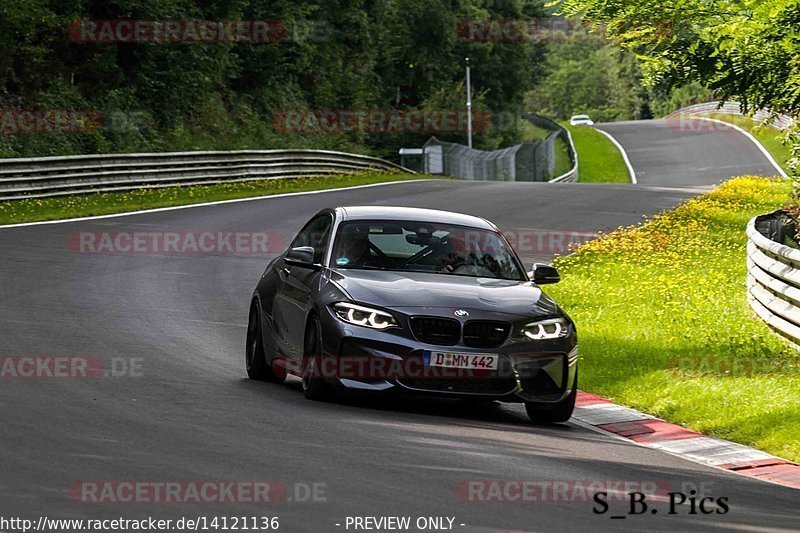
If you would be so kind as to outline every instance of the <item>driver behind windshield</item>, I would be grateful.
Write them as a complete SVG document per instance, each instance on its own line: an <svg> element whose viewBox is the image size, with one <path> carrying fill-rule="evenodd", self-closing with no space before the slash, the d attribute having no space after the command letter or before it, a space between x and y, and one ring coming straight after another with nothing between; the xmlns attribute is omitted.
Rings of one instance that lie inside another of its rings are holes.
<svg viewBox="0 0 800 533"><path fill-rule="evenodd" d="M478 241L481 235L465 236L463 232L457 231L443 238L438 251L441 255L439 273L495 277L503 277L503 270L502 266L491 253L481 252ZM484 243L491 247L489 234L485 234Z"/></svg>
<svg viewBox="0 0 800 533"><path fill-rule="evenodd" d="M465 239L460 235L450 234L439 244L439 253L441 254L439 271L442 273L451 273L461 266L467 263L467 247Z"/></svg>
<svg viewBox="0 0 800 533"><path fill-rule="evenodd" d="M345 229L341 237L338 248L335 255L336 266L361 267L376 266L372 255L370 251L370 242L368 236L360 231L356 225Z"/></svg>

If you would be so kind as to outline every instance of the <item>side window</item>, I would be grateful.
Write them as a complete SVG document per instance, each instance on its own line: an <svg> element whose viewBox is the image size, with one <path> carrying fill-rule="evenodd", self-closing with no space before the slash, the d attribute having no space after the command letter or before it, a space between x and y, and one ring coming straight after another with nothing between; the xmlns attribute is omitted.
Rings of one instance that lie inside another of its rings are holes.
<svg viewBox="0 0 800 533"><path fill-rule="evenodd" d="M321 263L324 258L325 250L330 236L332 225L332 217L328 214L323 214L311 220L299 233L289 247L292 248L303 246L311 246L315 249L314 260L317 263Z"/></svg>

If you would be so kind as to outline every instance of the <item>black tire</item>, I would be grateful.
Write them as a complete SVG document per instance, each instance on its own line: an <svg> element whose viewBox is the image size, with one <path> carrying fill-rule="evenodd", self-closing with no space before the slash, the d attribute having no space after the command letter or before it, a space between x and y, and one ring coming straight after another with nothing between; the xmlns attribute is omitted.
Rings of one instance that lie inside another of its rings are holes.
<svg viewBox="0 0 800 533"><path fill-rule="evenodd" d="M321 359L321 327L318 319L314 317L310 320L305 334L302 370L302 386L304 394L307 399L318 401L324 401L329 399L333 396L333 391L331 387L324 378L320 371Z"/></svg>
<svg viewBox="0 0 800 533"><path fill-rule="evenodd" d="M550 404L546 403L529 402L525 402L526 411L532 422L539 423L560 423L567 422L573 414L576 401L578 384L578 376L576 372L574 383L569 395L559 402Z"/></svg>
<svg viewBox="0 0 800 533"><path fill-rule="evenodd" d="M277 382L280 381L275 375L272 370L271 364L267 363L263 346L261 318L260 307L255 299L251 304L248 323L245 356L245 361L248 377L253 380Z"/></svg>

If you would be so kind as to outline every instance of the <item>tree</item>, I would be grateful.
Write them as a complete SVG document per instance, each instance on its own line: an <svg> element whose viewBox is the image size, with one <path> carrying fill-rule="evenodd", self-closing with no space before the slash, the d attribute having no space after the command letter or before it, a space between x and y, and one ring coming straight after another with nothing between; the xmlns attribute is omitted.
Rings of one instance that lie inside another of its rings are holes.
<svg viewBox="0 0 800 533"><path fill-rule="evenodd" d="M562 13L587 19L605 30L606 34L636 52L642 64L646 82L652 85L659 83L674 87L697 81L727 100L735 99L742 103L743 110L768 109L775 113L785 113L797 118L800 114L800 40L797 36L800 29L800 4L795 0L614 0L565 0L559 5ZM800 150L800 130L796 129L787 136L797 154Z"/></svg>
<svg viewBox="0 0 800 533"><path fill-rule="evenodd" d="M285 133L274 127L276 115L289 110L392 110L429 109L442 103L463 108L457 85L464 80L464 57L473 57L474 90L487 110L496 115L521 113L524 92L536 81L542 45L530 42L481 42L459 39L457 25L464 20L519 19L544 16L541 0L172 0L15 0L0 2L0 110L86 109L105 115L137 116L128 128L106 128L102 131L37 135L0 135L0 156L26 156L117 151L305 147L334 148L396 155L398 147L420 145L428 135L351 132L339 134ZM76 42L69 31L70 25L84 19L107 21L277 21L283 28L285 37L262 42L138 42L134 43ZM478 142L511 144L516 140L513 129L477 138Z"/></svg>
<svg viewBox="0 0 800 533"><path fill-rule="evenodd" d="M540 114L565 119L575 114L586 113L597 121L640 119L646 94L641 84L641 75L633 55L599 36L578 34L564 40L550 43L548 47L546 76L526 97L526 110Z"/></svg>

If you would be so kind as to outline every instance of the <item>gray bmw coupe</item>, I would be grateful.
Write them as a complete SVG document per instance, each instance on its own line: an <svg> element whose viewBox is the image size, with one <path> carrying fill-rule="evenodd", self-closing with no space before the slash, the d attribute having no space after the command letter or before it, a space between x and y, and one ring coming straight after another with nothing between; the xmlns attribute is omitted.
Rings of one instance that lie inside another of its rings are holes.
<svg viewBox="0 0 800 533"><path fill-rule="evenodd" d="M479 217L443 211L411 208L358 206L324 209L313 217L296 236L286 252L269 263L254 292L250 306L245 365L250 379L282 382L289 373L300 377L306 398L324 399L344 388L375 393L399 392L523 403L532 421L563 422L572 416L577 390L577 334L571 318L538 286L559 281L558 271L549 265L535 264L529 274L497 226Z"/></svg>

